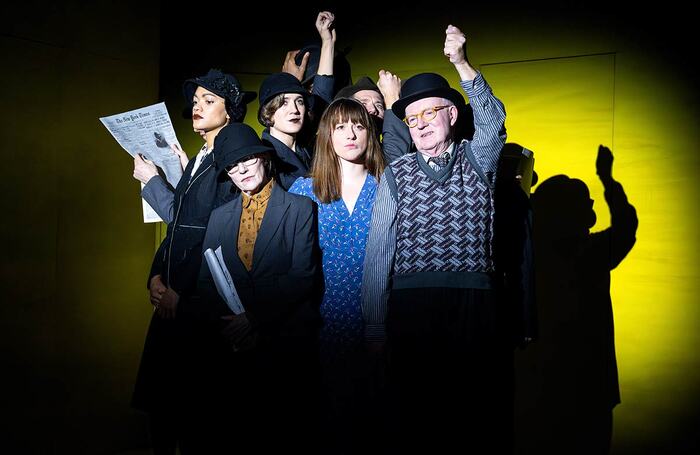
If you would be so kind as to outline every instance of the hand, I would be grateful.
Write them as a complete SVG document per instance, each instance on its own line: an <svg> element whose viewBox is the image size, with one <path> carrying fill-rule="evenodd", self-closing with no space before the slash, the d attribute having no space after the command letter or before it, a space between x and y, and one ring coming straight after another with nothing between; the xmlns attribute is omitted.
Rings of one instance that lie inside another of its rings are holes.
<svg viewBox="0 0 700 455"><path fill-rule="evenodd" d="M167 319L171 319L175 318L177 307L179 300L179 296L173 289L168 287L164 292L160 298L158 305L156 307L156 311L158 315L162 318Z"/></svg>
<svg viewBox="0 0 700 455"><path fill-rule="evenodd" d="M612 167L614 158L611 150L607 147L600 145L598 151L596 162L596 168L597 174L602 181L607 181L612 179Z"/></svg>
<svg viewBox="0 0 700 455"><path fill-rule="evenodd" d="M301 64L297 65L295 59L300 50L292 50L286 53L285 61L282 66L282 71L290 74L294 76L301 82L303 79L310 56L310 52L306 52L302 58Z"/></svg>
<svg viewBox="0 0 700 455"><path fill-rule="evenodd" d="M379 76L377 81L377 85L384 99L385 105L385 109L391 109L393 103L399 99L401 87L401 79L397 76L388 71L381 69L379 72Z"/></svg>
<svg viewBox="0 0 700 455"><path fill-rule="evenodd" d="M448 57L451 63L457 65L466 63L466 54L465 49L466 37L458 28L452 25L448 25L446 32L446 36L444 48L444 55Z"/></svg>
<svg viewBox="0 0 700 455"><path fill-rule="evenodd" d="M152 178L158 175L158 171L157 168L153 162L147 159L143 158L141 154L136 154L134 158L134 168L133 177L141 182L145 184Z"/></svg>
<svg viewBox="0 0 700 455"><path fill-rule="evenodd" d="M335 18L334 14L327 11L323 11L318 14L315 24L317 31L318 31L322 41L330 42L335 43L336 39L336 32L333 26Z"/></svg>
<svg viewBox="0 0 700 455"><path fill-rule="evenodd" d="M154 311L158 309L161 299L167 288L163 283L161 279L161 275L156 275L151 278L149 285L150 300L154 307Z"/></svg>
<svg viewBox="0 0 700 455"><path fill-rule="evenodd" d="M179 144L175 143L174 143L170 145L171 151L177 155L180 161L182 169L184 170L187 165L189 161L189 159L187 155L181 148Z"/></svg>
<svg viewBox="0 0 700 455"><path fill-rule="evenodd" d="M237 315L231 315L223 316L220 318L229 322L221 331L222 335L234 352L246 351L252 349L256 346L258 338L257 332L253 328L245 312Z"/></svg>

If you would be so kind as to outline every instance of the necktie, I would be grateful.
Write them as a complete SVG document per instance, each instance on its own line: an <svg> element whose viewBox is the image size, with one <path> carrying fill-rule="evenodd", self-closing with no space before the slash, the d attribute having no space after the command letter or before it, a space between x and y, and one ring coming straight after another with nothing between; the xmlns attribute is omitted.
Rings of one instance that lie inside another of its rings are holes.
<svg viewBox="0 0 700 455"><path fill-rule="evenodd" d="M446 167L449 162L450 158L450 154L449 152L445 152L441 155L436 157L431 157L428 161L428 163L432 163L441 168Z"/></svg>

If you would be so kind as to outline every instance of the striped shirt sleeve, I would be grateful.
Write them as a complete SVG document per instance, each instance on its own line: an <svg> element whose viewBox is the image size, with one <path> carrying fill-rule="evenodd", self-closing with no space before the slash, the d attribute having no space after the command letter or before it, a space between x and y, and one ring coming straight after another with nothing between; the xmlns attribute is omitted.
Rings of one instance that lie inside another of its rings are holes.
<svg viewBox="0 0 700 455"><path fill-rule="evenodd" d="M506 140L505 120L506 115L503 103L493 95L491 88L479 72L473 81L461 81L460 85L468 97L473 113L475 132L471 144L471 148L479 165L485 173L495 175L502 148Z"/></svg>
<svg viewBox="0 0 700 455"><path fill-rule="evenodd" d="M365 322L365 340L370 341L384 341L386 337L385 330L385 323L390 287L390 277L392 272L396 247L396 226L397 204L389 184L394 182L391 170L387 167L379 185L372 213L371 225L366 248L362 286L362 309Z"/></svg>

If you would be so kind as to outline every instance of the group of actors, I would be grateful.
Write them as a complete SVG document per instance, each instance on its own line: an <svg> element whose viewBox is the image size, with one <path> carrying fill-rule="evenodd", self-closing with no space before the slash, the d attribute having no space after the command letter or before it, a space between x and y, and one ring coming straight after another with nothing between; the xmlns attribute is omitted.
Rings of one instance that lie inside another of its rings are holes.
<svg viewBox="0 0 700 455"><path fill-rule="evenodd" d="M500 297L504 275L496 258L494 192L499 161L506 137L504 107L466 57L465 35L455 26L447 26L443 51L459 75L462 93L452 88L441 74L421 73L403 81L388 71L380 70L376 84L368 76L334 93L335 34L333 13L320 12L315 23L322 42L317 56L299 52L285 61L284 71L267 76L257 93L245 91L235 77L217 70L186 81L183 90L191 109L193 128L206 142L192 160L175 144L184 175L173 189L151 161L136 156L133 176L144 184L142 195L167 224L167 234L154 258L148 282L153 313L138 374L132 405L149 413L153 447L156 454L233 453L446 453L462 446L476 453L509 453L512 440L513 347L527 337L514 304ZM235 315L219 294L202 251L219 248L245 311ZM265 128L261 138L244 120L247 103L259 98L258 120ZM315 66L314 77L304 77L306 66ZM473 126L473 134L464 134L463 120Z"/></svg>

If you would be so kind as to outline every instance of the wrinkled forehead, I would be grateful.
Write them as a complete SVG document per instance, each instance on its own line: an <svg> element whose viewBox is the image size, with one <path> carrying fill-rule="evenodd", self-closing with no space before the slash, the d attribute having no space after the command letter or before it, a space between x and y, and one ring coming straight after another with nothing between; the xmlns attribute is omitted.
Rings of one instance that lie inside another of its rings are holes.
<svg viewBox="0 0 700 455"><path fill-rule="evenodd" d="M353 95L353 98L360 101L369 100L374 103L379 102L383 102L383 98L380 93L373 90L360 90Z"/></svg>
<svg viewBox="0 0 700 455"><path fill-rule="evenodd" d="M443 98L437 97L427 97L415 101L407 105L405 109L405 116L414 115L420 113L427 109L430 109L436 106L441 106L451 104L455 104L450 101Z"/></svg>

